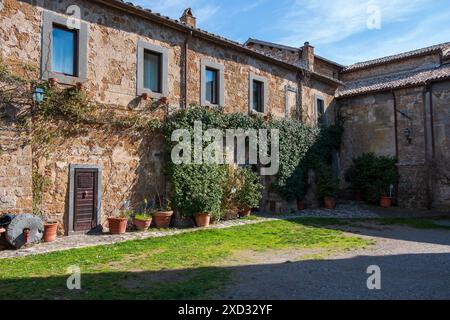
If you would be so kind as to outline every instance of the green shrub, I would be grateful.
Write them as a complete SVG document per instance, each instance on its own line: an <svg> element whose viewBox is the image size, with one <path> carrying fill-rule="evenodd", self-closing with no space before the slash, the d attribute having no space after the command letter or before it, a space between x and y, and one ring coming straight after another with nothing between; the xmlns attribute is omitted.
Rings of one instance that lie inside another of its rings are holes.
<svg viewBox="0 0 450 320"><path fill-rule="evenodd" d="M316 178L318 197L321 199L328 197L336 198L339 188L339 180L334 176L330 167L323 163L319 163L316 167Z"/></svg>
<svg viewBox="0 0 450 320"><path fill-rule="evenodd" d="M206 212L219 219L221 212L221 207L224 191L224 185L226 177L226 166L220 165L208 165L204 164L200 165L186 165L175 165L172 169L173 205L175 209L179 210L180 214L184 216L192 216L198 213L202 213Z"/></svg>
<svg viewBox="0 0 450 320"><path fill-rule="evenodd" d="M263 187L260 181L260 177L249 168L239 168L237 171L238 187L237 185L236 191L233 196L233 201L238 209L256 208L259 207L259 201L261 200Z"/></svg>
<svg viewBox="0 0 450 320"><path fill-rule="evenodd" d="M360 191L368 202L373 203L378 203L381 196L384 195L388 195L389 190L391 185L395 184L398 177L398 174L396 166L396 159L393 157L381 156L377 156L373 153L369 153L353 159L353 165L346 171L346 180L351 183L352 189L355 191Z"/></svg>

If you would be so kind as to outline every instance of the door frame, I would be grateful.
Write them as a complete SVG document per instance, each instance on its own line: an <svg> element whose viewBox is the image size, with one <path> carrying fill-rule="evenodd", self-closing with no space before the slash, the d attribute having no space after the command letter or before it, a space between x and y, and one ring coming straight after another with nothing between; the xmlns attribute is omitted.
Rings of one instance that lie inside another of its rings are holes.
<svg viewBox="0 0 450 320"><path fill-rule="evenodd" d="M97 179L96 183L97 189L97 196L96 218L96 227L101 226L101 205L102 201L101 197L102 193L102 168L100 165L80 164L70 164L69 169L69 210L67 228L67 234L69 235L75 233L74 228L74 221L75 199L75 171L84 169L97 171Z"/></svg>

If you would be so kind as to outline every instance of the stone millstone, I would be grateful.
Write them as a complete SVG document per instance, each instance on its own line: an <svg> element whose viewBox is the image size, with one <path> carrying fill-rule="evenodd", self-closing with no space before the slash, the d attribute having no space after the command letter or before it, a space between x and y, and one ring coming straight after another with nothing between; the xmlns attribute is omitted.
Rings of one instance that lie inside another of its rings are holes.
<svg viewBox="0 0 450 320"><path fill-rule="evenodd" d="M25 245L27 243L34 243L38 242L42 239L44 230L44 224L42 220L38 217L30 214L19 214L13 218L12 222L7 226L6 240L13 246L18 249ZM29 229L28 242L25 241L24 229Z"/></svg>

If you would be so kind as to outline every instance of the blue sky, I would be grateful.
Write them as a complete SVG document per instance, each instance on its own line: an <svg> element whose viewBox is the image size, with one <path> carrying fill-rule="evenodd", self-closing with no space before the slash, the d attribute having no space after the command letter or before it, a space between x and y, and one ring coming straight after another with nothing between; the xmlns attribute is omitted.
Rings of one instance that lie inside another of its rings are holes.
<svg viewBox="0 0 450 320"><path fill-rule="evenodd" d="M197 19L199 27L208 31L242 43L250 37L297 47L302 46L305 41L309 41L316 49L317 54L346 65L444 42L450 42L450 0L444 0L310 0L133 0L134 3L178 20L184 8L191 7ZM366 22L377 14L371 8L379 8L381 29L369 29Z"/></svg>

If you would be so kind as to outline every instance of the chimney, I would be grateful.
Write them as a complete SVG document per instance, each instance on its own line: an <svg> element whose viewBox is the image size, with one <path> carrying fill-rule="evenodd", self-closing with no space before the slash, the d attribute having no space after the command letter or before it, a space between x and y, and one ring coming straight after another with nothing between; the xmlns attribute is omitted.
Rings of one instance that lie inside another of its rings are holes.
<svg viewBox="0 0 450 320"><path fill-rule="evenodd" d="M304 46L302 48L302 57L301 57L305 64L308 70L313 71L314 71L314 61L315 57L314 52L314 47L309 44L309 42L305 42Z"/></svg>
<svg viewBox="0 0 450 320"><path fill-rule="evenodd" d="M183 22L189 26L193 28L196 28L196 18L193 16L191 8L186 8L188 9L185 9L181 18L180 19L181 22Z"/></svg>

